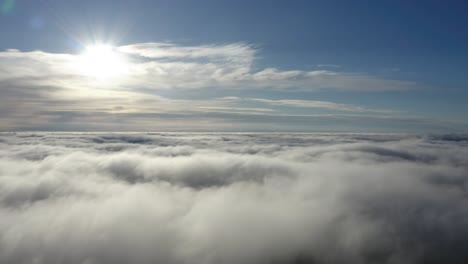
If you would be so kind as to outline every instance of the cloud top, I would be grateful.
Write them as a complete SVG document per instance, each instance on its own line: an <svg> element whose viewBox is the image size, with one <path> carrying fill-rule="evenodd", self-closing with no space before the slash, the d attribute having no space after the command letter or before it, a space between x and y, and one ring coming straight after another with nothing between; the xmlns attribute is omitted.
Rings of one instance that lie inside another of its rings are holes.
<svg viewBox="0 0 468 264"><path fill-rule="evenodd" d="M0 135L0 262L8 263L298 263L461 263L466 261L468 206L466 202L466 179L468 164L464 158L468 153L467 138L461 135L423 136L396 134L351 134L335 135L313 134L221 134L159 133L147 134L18 133Z"/></svg>

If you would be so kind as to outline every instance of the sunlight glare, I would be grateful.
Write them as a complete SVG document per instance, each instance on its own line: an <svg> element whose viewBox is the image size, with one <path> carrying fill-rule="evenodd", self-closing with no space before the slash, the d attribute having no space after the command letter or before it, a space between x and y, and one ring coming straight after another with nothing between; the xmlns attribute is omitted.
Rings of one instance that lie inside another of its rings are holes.
<svg viewBox="0 0 468 264"><path fill-rule="evenodd" d="M100 79L107 79L117 77L125 73L127 64L124 59L122 55L115 51L114 47L109 45L101 44L87 46L83 53L79 57L79 69L82 74Z"/></svg>

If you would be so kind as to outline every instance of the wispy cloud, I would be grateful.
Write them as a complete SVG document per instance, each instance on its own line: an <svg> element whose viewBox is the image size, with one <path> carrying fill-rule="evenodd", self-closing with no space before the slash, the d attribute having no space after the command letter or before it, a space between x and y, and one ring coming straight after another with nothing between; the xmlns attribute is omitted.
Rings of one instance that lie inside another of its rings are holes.
<svg viewBox="0 0 468 264"><path fill-rule="evenodd" d="M199 59L203 58L212 60L218 62L227 62L243 64L251 64L255 58L256 51L254 46L243 43L237 43L222 45L211 45L189 46L181 46L169 43L139 43L141 44L136 44L118 47L118 50L125 53L135 54L144 57L154 59Z"/></svg>
<svg viewBox="0 0 468 264"><path fill-rule="evenodd" d="M219 106L201 106L197 108L199 109L216 110L230 110L246 112L274 112L275 110L267 108L261 108L255 107L250 108L244 107L237 107Z"/></svg>
<svg viewBox="0 0 468 264"><path fill-rule="evenodd" d="M257 50L253 46L241 43L222 45L180 46L174 44L154 43L144 43L119 47L117 50L128 57L127 70L119 77L114 80L113 85L124 89L137 86L157 89L181 88L185 89L206 88L221 89L226 88L297 89L308 91L315 91L325 89L357 91L370 91L403 90L415 88L415 83L406 81L383 79L369 75L357 73L317 70L318 71L290 70L286 71L274 68L266 68L258 70L254 70L251 65L255 62ZM61 54L55 54L38 51L30 52L23 52L15 50L0 52L0 61L3 71L0 75L0 79L19 77L25 80L29 78L42 78L41 82L49 85L53 83L65 86L87 86L91 85L89 77L81 75L76 66L79 55Z"/></svg>
<svg viewBox="0 0 468 264"><path fill-rule="evenodd" d="M324 68L340 68L341 66L342 65L332 64L321 64L317 65L317 67Z"/></svg>
<svg viewBox="0 0 468 264"><path fill-rule="evenodd" d="M286 106L304 108L324 108L332 110L344 111L351 112L358 112L365 113L363 112L373 113L392 114L397 113L400 111L391 110L375 109L371 109L354 105L337 103L324 101L307 100L287 99L275 100L260 98L250 98L228 97L223 97L222 100L229 101L253 101L265 104L276 106Z"/></svg>
<svg viewBox="0 0 468 264"><path fill-rule="evenodd" d="M18 50L8 50L0 53L0 118L2 130L27 129L47 129L48 124L57 129L82 129L95 128L128 130L131 126L139 129L173 127L182 122L190 122L199 129L225 126L230 123L245 124L251 129L255 123L263 123L253 116L268 116L268 124L275 125L275 119L284 124L285 116L292 116L293 123L307 115L314 115L313 109L327 110L331 114L341 114L336 111L364 114L398 114L398 112L384 109L372 109L362 106L317 100L311 101L294 99L268 99L268 93L296 89L305 92L313 92L325 89L353 91L377 91L411 89L415 84L410 82L384 79L364 74L322 70L309 71L254 67L259 50L253 45L242 43L215 45L183 46L165 43L140 43L116 48L117 52L126 60L126 66L122 74L107 80L99 80L80 71L79 66L81 58L79 54L57 54L40 51L23 52ZM166 98L158 95L163 89L208 91L215 90L218 97L235 93L233 97L221 99L202 95L199 99L186 99ZM244 92L256 90L259 96L254 98L244 97ZM307 113L293 113L292 108L309 109ZM159 126L153 126L154 121L158 121ZM128 124L123 124L122 119L126 119Z"/></svg>
<svg viewBox="0 0 468 264"><path fill-rule="evenodd" d="M269 104L276 105L280 105L297 107L308 108L325 108L335 110L353 112L362 112L385 113L390 114L394 113L398 113L400 111L391 110L371 109L354 105L337 103L324 101L319 101L297 100L272 100L256 98L250 99L253 100Z"/></svg>

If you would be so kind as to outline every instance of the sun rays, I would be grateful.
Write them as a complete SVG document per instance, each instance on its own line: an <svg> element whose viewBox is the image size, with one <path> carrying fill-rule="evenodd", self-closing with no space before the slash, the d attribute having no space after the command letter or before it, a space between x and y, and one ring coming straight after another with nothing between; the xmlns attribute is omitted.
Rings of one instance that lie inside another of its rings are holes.
<svg viewBox="0 0 468 264"><path fill-rule="evenodd" d="M114 47L110 45L104 44L97 44L93 45L87 46L81 55L79 55L77 67L80 73L81 74L92 77L102 80L108 80L125 74L128 68L128 64L122 54L116 51Z"/></svg>

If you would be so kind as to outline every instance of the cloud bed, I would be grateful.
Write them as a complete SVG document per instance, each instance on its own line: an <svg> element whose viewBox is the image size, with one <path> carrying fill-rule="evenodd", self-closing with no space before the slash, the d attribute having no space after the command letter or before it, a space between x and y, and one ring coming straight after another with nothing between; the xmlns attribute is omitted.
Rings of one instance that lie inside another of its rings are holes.
<svg viewBox="0 0 468 264"><path fill-rule="evenodd" d="M464 263L468 258L468 208L466 179L468 170L468 137L458 135L422 136L395 134L204 134L182 133L126 134L40 133L3 133L0 138L0 263L299 263Z"/></svg>

